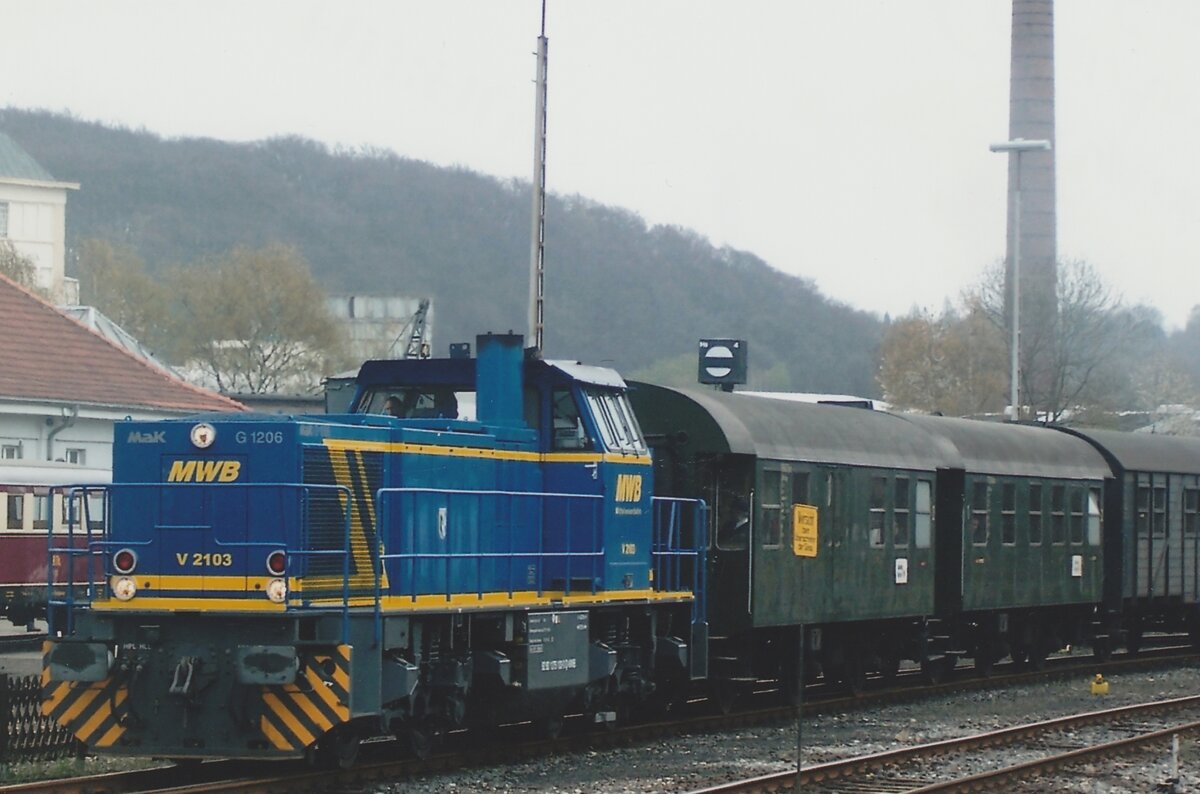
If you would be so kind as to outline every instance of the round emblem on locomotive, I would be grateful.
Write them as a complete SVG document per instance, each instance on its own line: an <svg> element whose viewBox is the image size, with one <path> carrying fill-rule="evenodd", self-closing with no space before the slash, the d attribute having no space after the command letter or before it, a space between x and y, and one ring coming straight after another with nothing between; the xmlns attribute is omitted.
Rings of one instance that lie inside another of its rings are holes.
<svg viewBox="0 0 1200 794"><path fill-rule="evenodd" d="M197 447L203 449L209 447L215 441L216 431L212 425L207 423L201 423L194 426L190 432L190 438L192 443Z"/></svg>

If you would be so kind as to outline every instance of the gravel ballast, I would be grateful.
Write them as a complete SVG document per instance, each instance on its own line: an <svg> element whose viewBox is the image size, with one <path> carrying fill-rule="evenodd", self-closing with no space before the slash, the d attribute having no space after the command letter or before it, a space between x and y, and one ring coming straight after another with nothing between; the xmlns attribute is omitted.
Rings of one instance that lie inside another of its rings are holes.
<svg viewBox="0 0 1200 794"><path fill-rule="evenodd" d="M740 729L727 732L683 735L636 746L582 752L354 789L375 794L432 794L436 792L545 792L549 794L623 794L627 792L685 792L727 781L794 769L797 746L796 724L792 723ZM1200 674L1193 668L1113 675L1108 696L1091 695L1089 677L998 690L960 693L923 701L822 714L804 719L802 739L805 765L910 746L1083 712L1200 693ZM1159 748L1098 762L1085 762L1053 778L1030 781L1020 791L1135 792L1200 790L1200 753L1195 736L1180 737L1180 781L1170 787L1172 753L1169 741Z"/></svg>

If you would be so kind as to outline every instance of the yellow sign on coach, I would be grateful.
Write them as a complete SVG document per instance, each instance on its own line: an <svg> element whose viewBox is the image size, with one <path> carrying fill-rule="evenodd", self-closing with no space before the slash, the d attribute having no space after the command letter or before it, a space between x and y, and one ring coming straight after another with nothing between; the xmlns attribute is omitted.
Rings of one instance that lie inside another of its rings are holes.
<svg viewBox="0 0 1200 794"><path fill-rule="evenodd" d="M794 504L793 509L793 551L795 556L804 557L816 557L818 550L818 508L810 505Z"/></svg>

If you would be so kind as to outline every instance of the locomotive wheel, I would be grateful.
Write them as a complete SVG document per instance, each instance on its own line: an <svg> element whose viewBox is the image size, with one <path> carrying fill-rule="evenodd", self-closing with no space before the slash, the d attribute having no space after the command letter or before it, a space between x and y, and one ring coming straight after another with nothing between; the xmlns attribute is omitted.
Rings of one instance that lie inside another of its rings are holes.
<svg viewBox="0 0 1200 794"><path fill-rule="evenodd" d="M406 727L405 736L409 751L414 758L421 761L428 760L433 754L440 738L438 733L430 726L425 724Z"/></svg>
<svg viewBox="0 0 1200 794"><path fill-rule="evenodd" d="M351 734L346 734L336 738L334 748L337 766L343 769L348 769L353 767L357 761L361 744L359 737Z"/></svg>

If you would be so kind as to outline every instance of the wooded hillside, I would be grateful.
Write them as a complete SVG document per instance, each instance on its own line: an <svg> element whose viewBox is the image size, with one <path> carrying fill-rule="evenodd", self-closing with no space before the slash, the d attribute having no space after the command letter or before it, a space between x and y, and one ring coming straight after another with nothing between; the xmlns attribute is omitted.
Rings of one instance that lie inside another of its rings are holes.
<svg viewBox="0 0 1200 794"><path fill-rule="evenodd" d="M167 140L147 132L112 128L54 113L0 109L0 126L58 179L82 183L68 198L68 248L74 250L81 239L102 238L131 247L154 270L215 256L237 246L259 246L277 242L295 246L309 261L319 282L332 293L423 295L435 300L437 354L453 341L472 340L476 332L525 330L528 269L529 185L407 159L390 152L333 152L320 144L292 137L241 145L208 139ZM694 382L697 339L708 335L749 339L751 387L877 395L876 351L882 328L878 317L826 300L811 283L779 272L751 253L715 247L694 231L670 227L650 227L636 214L574 196L550 195L547 208L546 355L612 365L628 376Z"/></svg>

